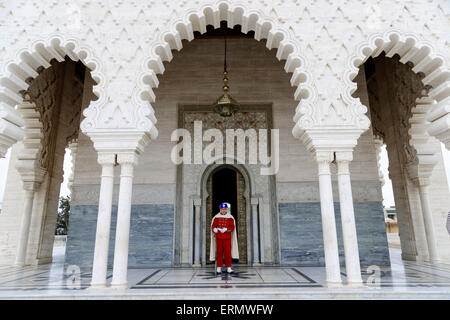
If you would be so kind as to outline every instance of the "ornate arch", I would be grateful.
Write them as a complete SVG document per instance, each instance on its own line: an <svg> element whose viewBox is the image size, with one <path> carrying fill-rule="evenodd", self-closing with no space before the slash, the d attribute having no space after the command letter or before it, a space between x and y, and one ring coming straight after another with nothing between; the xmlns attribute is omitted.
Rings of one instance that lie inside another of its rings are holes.
<svg viewBox="0 0 450 320"><path fill-rule="evenodd" d="M353 98L352 95L358 86L353 81L359 71L359 67L370 57L376 57L384 51L387 57L391 57L397 53L400 57L400 62L405 63L411 62L414 66L412 69L415 73L421 73L425 76L422 80L424 85L431 87L431 89L428 93L428 98L436 101L431 110L427 113L426 118L430 123L428 125L428 133L445 143L447 148L450 148L450 70L448 60L442 55L438 53L430 42L423 40L413 33L404 33L398 30L392 29L382 33L377 33L370 36L369 39L359 44L356 48L356 53L348 58L347 67L343 78L344 84L343 100L350 105L358 105L363 106L358 98Z"/></svg>
<svg viewBox="0 0 450 320"><path fill-rule="evenodd" d="M204 167L201 172L197 178L197 190L199 195L203 195L205 190L206 182L208 178L213 172L219 168L224 167L229 167L235 170L240 172L243 176L245 180L246 184L245 192L249 198L254 196L253 192L250 187L255 184L255 179L252 171L247 168L245 164L239 163L227 164L225 160L223 163L216 163L214 162ZM236 157L224 156L219 157L224 159L228 158L231 159L236 160Z"/></svg>
<svg viewBox="0 0 450 320"><path fill-rule="evenodd" d="M104 93L106 80L102 63L95 55L92 48L86 46L78 39L72 36L68 37L58 33L26 44L16 51L12 58L1 63L0 68L0 156L4 155L9 147L16 142L22 140L24 136L24 131L23 127L25 124L23 117L14 107L23 102L22 92L28 89L31 81L39 75L40 70L45 69L51 66L50 61L55 59L59 62L64 61L66 55L74 61L82 61L85 66L91 70L91 75L96 83L93 87L93 93L99 98L95 101L92 101L88 109L85 110L84 115L88 118L84 120L84 128L88 129L94 126L94 120L99 111L99 106L103 104L106 98Z"/></svg>
<svg viewBox="0 0 450 320"><path fill-rule="evenodd" d="M200 188L200 193L202 204L202 212L201 214L203 223L202 234L201 234L203 246L202 251L207 255L200 260L207 261L208 252L206 250L206 242L208 237L207 234L209 229L207 222L207 200L210 195L208 192L207 183L209 179L215 172L224 168L228 168L235 171L241 175L245 182L245 188L243 192L243 197L245 200L246 215L245 232L247 239L247 245L246 249L247 253L247 263L250 263L251 252L252 248L248 239L251 233L250 213L251 211L251 199L253 196L252 185L253 187L255 182L251 171L247 168L245 164L229 164L225 163L219 164L213 163L205 167L198 176L198 188ZM224 159L229 158L236 158L228 156L222 156ZM236 208L232 209L236 211Z"/></svg>
<svg viewBox="0 0 450 320"><path fill-rule="evenodd" d="M137 82L132 96L135 104L139 109L138 113L145 114L152 122L153 126L148 126L153 129L156 121L151 103L155 102L156 97L152 89L158 87L159 82L156 75L165 73L163 61L170 62L173 57L171 50L182 50L182 40L194 40L194 31L206 32L206 26L210 24L216 28L220 27L220 22L226 20L229 26L241 25L243 34L254 30L256 40L267 39L266 46L269 50L277 48L276 57L280 60L286 60L284 70L289 73L293 73L290 81L291 85L297 87L293 98L300 101L295 111L294 121L301 127L310 126L314 123L313 118L313 106L318 97L313 76L309 69L309 65L305 55L301 50L300 45L292 33L286 30L272 17L268 16L259 10L249 8L248 4L221 0L193 9L187 9L182 16L172 19L168 25L168 29L162 31L154 42L150 44L146 58L141 62L137 77Z"/></svg>

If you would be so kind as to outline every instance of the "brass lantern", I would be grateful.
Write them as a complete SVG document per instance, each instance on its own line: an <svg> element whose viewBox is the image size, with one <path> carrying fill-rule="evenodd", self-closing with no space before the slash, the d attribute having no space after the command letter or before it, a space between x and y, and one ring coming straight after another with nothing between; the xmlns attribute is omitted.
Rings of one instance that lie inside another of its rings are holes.
<svg viewBox="0 0 450 320"><path fill-rule="evenodd" d="M216 101L213 105L213 111L219 114L224 117L230 117L239 110L239 105L236 100L235 100L228 94L229 88L227 74L228 76L226 60L226 55L227 43L225 37L225 53L224 57L223 88L223 93Z"/></svg>

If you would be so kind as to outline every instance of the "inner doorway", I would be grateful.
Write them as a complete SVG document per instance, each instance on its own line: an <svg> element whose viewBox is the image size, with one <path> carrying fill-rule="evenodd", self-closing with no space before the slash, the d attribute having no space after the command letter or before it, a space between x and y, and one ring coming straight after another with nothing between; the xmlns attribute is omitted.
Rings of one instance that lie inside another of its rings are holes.
<svg viewBox="0 0 450 320"><path fill-rule="evenodd" d="M210 174L207 181L207 191L208 195L206 203L206 225L208 229L206 233L206 243L207 263L215 263L209 259L210 241L210 235L209 228L211 224L212 217L219 212L219 205L224 202L230 203L231 207L231 213L235 220L236 224L236 228L239 250L239 260L233 260L233 263L247 263L247 225L246 200L244 195L245 189L245 180L242 174L232 166L225 165L219 167Z"/></svg>

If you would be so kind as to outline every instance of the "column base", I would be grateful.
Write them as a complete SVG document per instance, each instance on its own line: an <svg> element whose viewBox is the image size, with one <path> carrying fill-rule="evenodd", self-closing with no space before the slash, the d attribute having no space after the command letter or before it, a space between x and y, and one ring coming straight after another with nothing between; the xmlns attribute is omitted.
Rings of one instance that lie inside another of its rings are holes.
<svg viewBox="0 0 450 320"><path fill-rule="evenodd" d="M356 288L360 288L367 287L363 284L362 279L361 281L357 281L347 282L346 285L347 287Z"/></svg>
<svg viewBox="0 0 450 320"><path fill-rule="evenodd" d="M259 262L253 262L252 265L253 266L257 267L263 265Z"/></svg>
<svg viewBox="0 0 450 320"><path fill-rule="evenodd" d="M418 259L418 257L412 254L404 253L402 252L401 256L402 260L411 261L417 261Z"/></svg>
<svg viewBox="0 0 450 320"><path fill-rule="evenodd" d="M111 283L110 289L117 290L126 290L130 288L129 284L128 283L116 284Z"/></svg>
<svg viewBox="0 0 450 320"><path fill-rule="evenodd" d="M430 259L429 262L435 264L439 263L442 261L439 259Z"/></svg>
<svg viewBox="0 0 450 320"><path fill-rule="evenodd" d="M52 257L46 257L42 258L38 258L35 260L34 260L32 265L36 265L49 264L53 262L53 261Z"/></svg>
<svg viewBox="0 0 450 320"><path fill-rule="evenodd" d="M339 288L343 287L343 283L341 282L337 282L327 281L325 285L326 287L331 288Z"/></svg>
<svg viewBox="0 0 450 320"><path fill-rule="evenodd" d="M197 267L195 268L200 267L201 267L201 264L199 263L195 263L191 266L193 267Z"/></svg>
<svg viewBox="0 0 450 320"><path fill-rule="evenodd" d="M108 288L105 282L105 284L93 284L91 283L89 287L85 290L104 290Z"/></svg>

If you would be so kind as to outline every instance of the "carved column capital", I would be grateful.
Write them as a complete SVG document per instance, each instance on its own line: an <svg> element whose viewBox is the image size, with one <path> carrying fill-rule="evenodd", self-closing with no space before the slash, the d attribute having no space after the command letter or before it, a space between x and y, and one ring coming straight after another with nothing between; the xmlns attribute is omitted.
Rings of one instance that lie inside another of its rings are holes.
<svg viewBox="0 0 450 320"><path fill-rule="evenodd" d="M116 154L130 154L135 153L139 154L144 151L144 147L150 140L148 136L145 132L138 131L108 130L109 131L92 132L88 132L87 134L93 142L94 148L99 152L111 153Z"/></svg>
<svg viewBox="0 0 450 320"><path fill-rule="evenodd" d="M24 180L23 185L24 190L31 191L35 192L34 191L38 190L42 182L34 181L25 181Z"/></svg>
<svg viewBox="0 0 450 320"><path fill-rule="evenodd" d="M102 166L102 172L101 176L104 177L114 177L114 166L116 163L116 155L111 153L104 153L100 152L97 159L98 163Z"/></svg>
<svg viewBox="0 0 450 320"><path fill-rule="evenodd" d="M336 156L337 168L338 172L336 173L339 175L348 175L350 174L349 169L349 164L353 159L353 152L351 151L338 151L340 152L336 152Z"/></svg>
<svg viewBox="0 0 450 320"><path fill-rule="evenodd" d="M318 164L318 174L321 175L330 175L330 164L334 159L334 153L330 151L316 151L314 155L315 159Z"/></svg>
<svg viewBox="0 0 450 320"><path fill-rule="evenodd" d="M117 163L121 164L119 165L129 164L133 166L137 165L138 163L138 154L135 152L126 152L122 153L118 153L117 156Z"/></svg>
<svg viewBox="0 0 450 320"><path fill-rule="evenodd" d="M338 151L334 154L336 154L336 161L339 162L351 162L353 159L353 151L349 150L351 151Z"/></svg>
<svg viewBox="0 0 450 320"><path fill-rule="evenodd" d="M411 180L413 181L413 182L416 186L421 187L426 187L430 185L430 181L429 177L417 177Z"/></svg>
<svg viewBox="0 0 450 320"><path fill-rule="evenodd" d="M128 153L123 153L117 154L117 161L120 165L121 169L120 177L133 177L134 173L134 166L136 166L138 162L138 154L135 152L126 152Z"/></svg>
<svg viewBox="0 0 450 320"><path fill-rule="evenodd" d="M16 163L16 168L21 176L22 180L24 183L24 187L31 188L26 190L36 190L43 181L44 177L47 172L47 170L37 165L35 160L18 160ZM35 187L36 185L36 189L31 189Z"/></svg>
<svg viewBox="0 0 450 320"><path fill-rule="evenodd" d="M202 200L199 196L198 198L194 198L193 201L195 207L201 207L202 203Z"/></svg>
<svg viewBox="0 0 450 320"><path fill-rule="evenodd" d="M98 154L97 161L99 164L103 166L108 165L114 165L116 162L116 155L113 153L109 153L99 152Z"/></svg>
<svg viewBox="0 0 450 320"><path fill-rule="evenodd" d="M315 161L318 162L326 162L331 163L334 159L334 153L331 151L316 151L314 154Z"/></svg>
<svg viewBox="0 0 450 320"><path fill-rule="evenodd" d="M409 178L418 186L427 186L430 184L430 180L432 173L433 170L435 166L435 163L421 164L420 162L418 163L412 163L408 165L407 166L407 170Z"/></svg>

